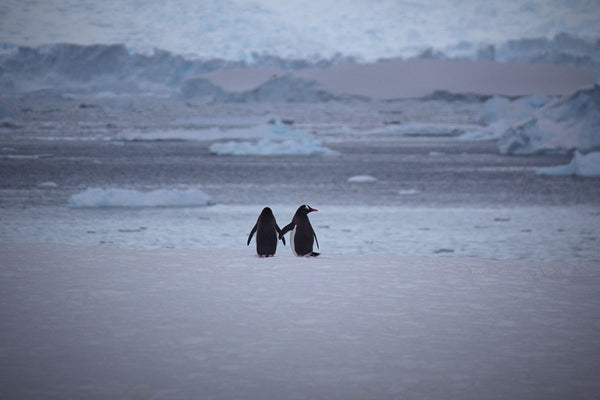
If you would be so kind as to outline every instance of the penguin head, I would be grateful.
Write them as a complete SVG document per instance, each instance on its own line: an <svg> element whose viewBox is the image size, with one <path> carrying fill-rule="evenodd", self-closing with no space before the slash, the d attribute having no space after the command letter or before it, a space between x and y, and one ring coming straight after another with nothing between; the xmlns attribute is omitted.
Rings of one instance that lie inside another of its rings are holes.
<svg viewBox="0 0 600 400"><path fill-rule="evenodd" d="M306 204L299 207L296 213L306 215L311 212L315 212L319 210L315 209L314 209L308 205L307 206Z"/></svg>
<svg viewBox="0 0 600 400"><path fill-rule="evenodd" d="M273 212L272 211L269 207L264 207L261 213L261 217L273 216Z"/></svg>

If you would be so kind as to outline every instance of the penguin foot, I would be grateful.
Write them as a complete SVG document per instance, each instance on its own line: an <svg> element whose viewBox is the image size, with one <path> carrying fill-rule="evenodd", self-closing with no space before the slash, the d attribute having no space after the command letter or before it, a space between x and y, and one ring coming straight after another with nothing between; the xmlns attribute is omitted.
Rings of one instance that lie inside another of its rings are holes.
<svg viewBox="0 0 600 400"><path fill-rule="evenodd" d="M309 256L312 257L316 257L320 255L320 253L316 252L311 252Z"/></svg>

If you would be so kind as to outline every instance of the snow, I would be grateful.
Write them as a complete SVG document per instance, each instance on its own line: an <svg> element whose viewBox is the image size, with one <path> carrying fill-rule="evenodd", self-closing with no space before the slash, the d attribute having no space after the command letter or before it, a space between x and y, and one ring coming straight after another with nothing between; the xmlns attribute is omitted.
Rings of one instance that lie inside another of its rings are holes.
<svg viewBox="0 0 600 400"><path fill-rule="evenodd" d="M374 177L370 175L356 175L356 176L349 177L347 181L351 183L368 183L377 181L377 178Z"/></svg>
<svg viewBox="0 0 600 400"><path fill-rule="evenodd" d="M570 95L548 103L538 110L533 111L531 116L528 120L524 114L522 120L505 131L498 143L499 151L504 154L530 154L550 152L566 152L577 149L585 153L596 150L600 147L600 86L596 84L589 88L584 88ZM501 103L497 108L501 109L506 105Z"/></svg>
<svg viewBox="0 0 600 400"><path fill-rule="evenodd" d="M600 152L594 152L586 154L576 151L571 162L567 165L552 167L540 168L537 172L541 175L552 176L570 176L593 177L600 177Z"/></svg>
<svg viewBox="0 0 600 400"><path fill-rule="evenodd" d="M192 398L399 399L596 398L600 390L596 372L600 366L600 348L597 340L600 278L598 264L500 261L477 259L422 258L387 255L347 256L329 253L313 259L297 258L284 251L269 260L255 257L252 250L128 250L115 248L0 243L0 314L0 374L5 378L0 393L3 398Z"/></svg>
<svg viewBox="0 0 600 400"><path fill-rule="evenodd" d="M210 204L210 197L202 191L197 189L187 189L183 190L173 189L161 189L144 192L136 190L117 188L110 188L106 189L98 188L89 188L84 191L74 195L69 198L68 205L73 208L103 208L126 207L169 207L200 206Z"/></svg>

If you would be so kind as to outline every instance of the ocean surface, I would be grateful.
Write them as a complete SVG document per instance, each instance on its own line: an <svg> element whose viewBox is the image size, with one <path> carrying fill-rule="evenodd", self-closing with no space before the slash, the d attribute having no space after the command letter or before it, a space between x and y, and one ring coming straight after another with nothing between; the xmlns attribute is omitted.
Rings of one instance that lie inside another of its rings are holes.
<svg viewBox="0 0 600 400"><path fill-rule="evenodd" d="M311 215L322 252L349 254L385 253L389 254L539 260L600 260L600 188L592 178L538 176L538 168L569 163L569 154L517 156L500 156L495 140L461 140L459 126L471 127L483 104L477 101L413 100L392 102L274 103L210 103L199 106L178 98L134 97L54 97L50 95L4 101L2 106L13 118L4 124L0 138L0 237L3 242L41 242L145 248L245 249L247 236L263 206L272 206L280 227L288 223L299 204L309 204L320 211ZM288 135L283 143L296 143L300 150L307 148L327 149L327 153L217 155L213 144L279 143L259 136ZM401 129L396 119L400 116L422 121ZM437 122L436 129L422 129L431 121ZM454 129L439 130L445 123Z"/></svg>

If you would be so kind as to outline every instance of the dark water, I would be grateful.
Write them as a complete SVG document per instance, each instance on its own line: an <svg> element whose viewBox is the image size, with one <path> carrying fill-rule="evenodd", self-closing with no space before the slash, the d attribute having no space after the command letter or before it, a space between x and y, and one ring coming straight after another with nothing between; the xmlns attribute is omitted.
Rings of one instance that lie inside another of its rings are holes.
<svg viewBox="0 0 600 400"><path fill-rule="evenodd" d="M336 143L328 146L341 154L334 156L215 156L208 151L208 142L174 141L131 142L114 141L0 140L4 154L0 158L0 207L15 207L34 205L66 205L68 197L89 187L114 187L146 189L199 186L219 204L270 203L296 203L304 201L329 204L377 205L472 206L561 205L600 205L600 186L592 179L569 177L544 177L536 174L536 168L569 163L569 156L499 156L493 142L466 142L449 139L402 138L395 140L368 142L364 141ZM367 174L378 180L371 183L351 183L347 181L351 176ZM56 187L39 187L46 182L54 182Z"/></svg>

